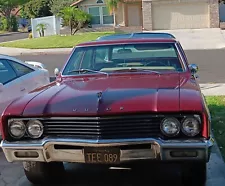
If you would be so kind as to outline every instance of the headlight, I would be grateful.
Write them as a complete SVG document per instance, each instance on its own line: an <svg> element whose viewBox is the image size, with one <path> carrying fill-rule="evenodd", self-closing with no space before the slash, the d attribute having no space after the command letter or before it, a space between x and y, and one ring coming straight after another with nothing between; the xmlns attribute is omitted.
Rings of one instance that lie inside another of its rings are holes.
<svg viewBox="0 0 225 186"><path fill-rule="evenodd" d="M181 129L184 134L191 137L195 136L200 133L201 129L200 131L200 123L198 119L194 117L187 117L182 123L182 129Z"/></svg>
<svg viewBox="0 0 225 186"><path fill-rule="evenodd" d="M31 120L27 123L26 127L27 129L27 133L30 137L35 139L41 137L43 133L43 124L38 120Z"/></svg>
<svg viewBox="0 0 225 186"><path fill-rule="evenodd" d="M175 118L165 118L162 122L160 126L162 133L167 136L170 137L177 136L175 135L179 134L180 130L180 122Z"/></svg>
<svg viewBox="0 0 225 186"><path fill-rule="evenodd" d="M9 124L9 128L8 126L10 136L16 139L18 139L22 138L25 134L26 130L24 122L19 120L13 120L15 121L11 121Z"/></svg>

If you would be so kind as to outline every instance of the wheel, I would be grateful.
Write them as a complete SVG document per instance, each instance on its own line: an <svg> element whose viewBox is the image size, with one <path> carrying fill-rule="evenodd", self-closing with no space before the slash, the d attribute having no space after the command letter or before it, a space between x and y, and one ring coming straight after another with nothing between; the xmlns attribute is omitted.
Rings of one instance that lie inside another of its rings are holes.
<svg viewBox="0 0 225 186"><path fill-rule="evenodd" d="M185 185L190 186L205 186L206 181L207 177L207 167L206 162L186 162L188 163L183 163L181 166L181 171L182 181Z"/></svg>
<svg viewBox="0 0 225 186"><path fill-rule="evenodd" d="M23 162L24 171L27 178L30 182L34 184L53 183L59 183L59 181L63 180L62 177L63 176L65 171L64 166L62 162L53 162L49 163L41 162Z"/></svg>

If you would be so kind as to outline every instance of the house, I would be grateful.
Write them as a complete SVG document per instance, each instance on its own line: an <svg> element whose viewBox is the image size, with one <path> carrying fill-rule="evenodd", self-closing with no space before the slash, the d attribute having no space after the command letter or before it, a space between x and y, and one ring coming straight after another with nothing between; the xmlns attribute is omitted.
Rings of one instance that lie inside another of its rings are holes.
<svg viewBox="0 0 225 186"><path fill-rule="evenodd" d="M119 3L115 16L109 14L107 9L105 0L78 0L71 5L82 9L92 15L92 25L99 26L115 26L125 30L156 30L179 29L186 29L209 28L219 28L219 5L218 0L123 0L123 2Z"/></svg>

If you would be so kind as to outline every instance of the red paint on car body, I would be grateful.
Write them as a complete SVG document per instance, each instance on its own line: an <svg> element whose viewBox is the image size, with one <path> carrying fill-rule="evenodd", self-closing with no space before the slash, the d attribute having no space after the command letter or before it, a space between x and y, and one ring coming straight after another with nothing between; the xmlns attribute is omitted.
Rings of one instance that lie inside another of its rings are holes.
<svg viewBox="0 0 225 186"><path fill-rule="evenodd" d="M2 137L5 138L6 128L7 125L5 121L9 117L43 117L76 116L97 116L112 115L130 113L174 113L178 112L189 113L189 112L202 114L203 120L203 124L202 137L209 138L209 114L205 108L204 98L201 92L198 84L191 74L190 70L183 72L174 72L158 74L143 72L138 72L114 74L107 76L104 74L93 74L65 77L59 76L55 82L49 85L33 91L27 95L16 100L8 106L3 115L1 123L3 132ZM134 42L138 43L159 42L177 42L173 39L131 39L127 40L101 41L90 42L78 45L78 47L96 45L130 43ZM102 99L99 103L97 95L98 92L102 92Z"/></svg>

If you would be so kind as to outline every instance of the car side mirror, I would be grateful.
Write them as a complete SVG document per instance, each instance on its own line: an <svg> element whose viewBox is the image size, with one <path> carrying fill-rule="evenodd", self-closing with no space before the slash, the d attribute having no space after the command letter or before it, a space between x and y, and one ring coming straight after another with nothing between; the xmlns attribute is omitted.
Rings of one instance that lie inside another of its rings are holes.
<svg viewBox="0 0 225 186"><path fill-rule="evenodd" d="M2 92L4 88L4 86L1 82L0 84L0 92Z"/></svg>
<svg viewBox="0 0 225 186"><path fill-rule="evenodd" d="M60 72L61 71L57 68L55 68L54 72L55 76L58 76Z"/></svg>
<svg viewBox="0 0 225 186"><path fill-rule="evenodd" d="M197 73L199 69L197 65L195 64L191 64L190 63L189 68L193 74Z"/></svg>
<svg viewBox="0 0 225 186"><path fill-rule="evenodd" d="M199 77L195 74L197 73L199 69L197 65L195 64L191 64L190 63L189 68L192 74L193 75L197 78Z"/></svg>

